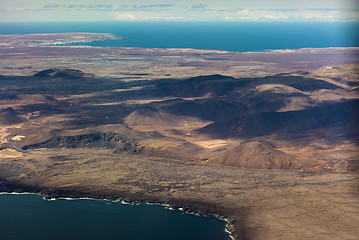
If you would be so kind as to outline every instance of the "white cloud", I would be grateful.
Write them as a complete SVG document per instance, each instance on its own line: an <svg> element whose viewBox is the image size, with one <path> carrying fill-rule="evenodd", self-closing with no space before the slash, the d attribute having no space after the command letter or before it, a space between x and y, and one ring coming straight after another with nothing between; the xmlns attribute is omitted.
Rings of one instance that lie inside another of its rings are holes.
<svg viewBox="0 0 359 240"><path fill-rule="evenodd" d="M120 13L115 13L114 15L116 20L177 20L184 19L184 17L178 16L172 16L164 14L153 13L150 15L146 12L122 12Z"/></svg>
<svg viewBox="0 0 359 240"><path fill-rule="evenodd" d="M318 21L349 21L353 20L358 19L359 11L358 9L352 9L350 12L347 8L344 12L342 9L255 9L251 10L247 9L243 9L236 11L238 21L239 20L271 20L275 21L280 20L303 21L307 21L311 20Z"/></svg>
<svg viewBox="0 0 359 240"><path fill-rule="evenodd" d="M242 9L244 10L240 10L236 12L238 15L248 15L249 14L249 10L247 9Z"/></svg>
<svg viewBox="0 0 359 240"><path fill-rule="evenodd" d="M183 17L178 17L180 16L176 17L172 17L168 16L170 17L149 17L143 20L180 20L185 18Z"/></svg>
<svg viewBox="0 0 359 240"><path fill-rule="evenodd" d="M284 15L273 14L271 15L264 15L264 18L270 20L284 20L289 18L288 16Z"/></svg>
<svg viewBox="0 0 359 240"><path fill-rule="evenodd" d="M163 20L171 20L182 19L188 21L194 20L207 21L225 20L230 21L359 21L359 9L356 7L350 8L346 5L340 8L330 5L322 8L318 8L317 4L308 5L309 8L292 7L287 5L280 6L273 4L267 4L262 6L262 8L252 8L253 4L234 4L230 5L222 4L221 5L203 1L188 0L180 2L148 1L133 1L127 0L117 1L79 0L75 1L43 0L36 5L16 5L10 3L18 0L4 1L0 1L4 7L0 9L1 14L0 19L5 19L2 21L31 21L35 20L44 21L83 21L112 20L150 20L154 19ZM236 8L240 5L244 8ZM294 6L301 6L299 3Z"/></svg>
<svg viewBox="0 0 359 240"><path fill-rule="evenodd" d="M114 15L116 20L137 20L137 18L134 13L129 12L126 12L122 13L115 13Z"/></svg>

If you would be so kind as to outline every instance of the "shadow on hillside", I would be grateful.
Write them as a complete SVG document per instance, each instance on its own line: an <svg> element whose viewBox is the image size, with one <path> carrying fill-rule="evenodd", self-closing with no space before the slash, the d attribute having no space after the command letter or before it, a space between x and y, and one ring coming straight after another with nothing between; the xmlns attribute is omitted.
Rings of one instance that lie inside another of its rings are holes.
<svg viewBox="0 0 359 240"><path fill-rule="evenodd" d="M281 74L273 76L258 78L250 78L236 79L232 77L219 75L201 76L188 79L165 79L153 81L124 81L124 79L85 77L72 78L52 77L33 77L4 76L0 77L0 100L11 104L17 101L24 101L14 109L2 109L1 116L6 123L13 121L21 122L20 116L39 111L41 116L48 115L67 114L73 117L65 123L75 128L111 124L124 123L124 118L130 114L136 112L136 122L147 121L149 117L164 113L169 117L160 123L176 122L183 116L196 118L199 120L212 121L213 123L201 129L196 129L198 133L207 134L215 138L251 138L276 135L285 139L294 140L299 137L304 138L322 132L316 137L328 140L334 130L343 129L341 133L334 135L339 137L338 141L350 140L358 142L359 99L342 99L324 102L315 101L310 96L311 92L325 89L326 91L345 90L338 86L320 79L310 78L304 76L295 76L288 74ZM287 111L278 111L287 106L290 98L296 98L299 102L307 104L299 110ZM25 96L34 96L30 102ZM353 168L357 168L357 162L353 161ZM55 98L65 98L60 101ZM127 104L128 99L133 103Z"/></svg>

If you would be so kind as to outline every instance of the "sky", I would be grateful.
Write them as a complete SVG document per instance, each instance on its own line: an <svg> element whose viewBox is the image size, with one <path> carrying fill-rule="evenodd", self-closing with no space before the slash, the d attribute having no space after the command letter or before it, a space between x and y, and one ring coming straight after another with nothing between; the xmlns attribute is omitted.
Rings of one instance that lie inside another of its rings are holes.
<svg viewBox="0 0 359 240"><path fill-rule="evenodd" d="M356 0L219 0L114 0L0 0L0 22L23 22L38 21L47 22L70 21L152 21L158 20L187 21L359 21L359 5Z"/></svg>

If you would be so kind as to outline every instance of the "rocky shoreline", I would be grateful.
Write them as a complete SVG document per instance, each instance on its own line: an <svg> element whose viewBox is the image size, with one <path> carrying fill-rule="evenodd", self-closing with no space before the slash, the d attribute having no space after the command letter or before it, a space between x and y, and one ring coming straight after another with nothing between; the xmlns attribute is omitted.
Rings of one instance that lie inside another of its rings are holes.
<svg viewBox="0 0 359 240"><path fill-rule="evenodd" d="M184 203L167 201L155 200L147 200L134 197L126 197L126 198L102 195L92 194L83 194L74 192L62 193L55 193L47 191L44 189L40 190L30 186L26 186L20 185L3 183L5 181L0 179L0 194L32 194L42 196L44 200L57 200L57 199L74 200L81 199L94 200L115 202L119 202L122 204L127 204L136 205L140 204L155 205L159 205L164 207L170 210L178 210L183 212L187 214L194 214L199 216L208 217L212 216L226 222L225 232L228 234L230 239L243 239L240 237L235 238L234 235L236 231L234 224L236 218L221 215L216 212L206 210L205 208L196 206L197 204Z"/></svg>
<svg viewBox="0 0 359 240"><path fill-rule="evenodd" d="M91 181L99 175L88 174L81 184L76 184L78 173L68 175L64 178L40 174L24 181L20 179L16 181L14 177L9 177L10 181L3 178L0 183L0 192L26 192L38 194L50 199L55 198L88 198L102 200L122 200L126 202L138 204L142 203L159 204L176 209L180 209L186 212L207 216L211 215L222 219L228 222L227 230L234 239L263 239L265 235L273 239L284 239L298 234L302 237L311 236L315 239L320 239L326 236L330 236L334 239L343 239L349 235L356 235L355 221L348 221L356 217L356 212L349 210L354 206L359 205L359 178L358 174L334 173L321 174L315 173L301 173L284 171L253 171L229 169L188 166L189 167L175 167L166 163L153 163L152 169L162 168L160 172L168 172L172 168L172 174L181 169L184 178L188 179L187 188L178 187L171 197L168 191L153 191L159 187L155 184L162 179L171 179L166 176L148 177L142 190L126 190L127 181L123 179L123 185L111 185L109 180ZM300 229L306 229L314 219L325 234L307 230L306 234L300 233ZM147 173L126 160L124 164L130 163L130 168L136 168L141 175ZM197 190L193 188L192 182L199 182L203 187ZM190 179L186 172L198 175L198 178ZM220 186L216 187L218 180L223 182ZM139 185L132 185L131 189L137 189ZM297 229L290 228L293 224L297 226ZM208 179L212 179L212 183L208 185ZM109 175L113 175L111 171L106 170ZM268 217L275 217L269 221ZM173 183L174 187L179 183ZM332 219L340 219L333 222ZM147 163L141 162L142 166ZM99 167L101 172L103 167ZM335 235L332 229L336 231Z"/></svg>

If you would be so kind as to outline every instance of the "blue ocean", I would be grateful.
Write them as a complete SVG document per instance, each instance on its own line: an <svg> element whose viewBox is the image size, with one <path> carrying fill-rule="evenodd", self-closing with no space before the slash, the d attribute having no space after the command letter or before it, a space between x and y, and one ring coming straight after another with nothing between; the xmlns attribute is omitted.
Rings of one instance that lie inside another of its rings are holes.
<svg viewBox="0 0 359 240"><path fill-rule="evenodd" d="M110 33L125 39L107 41L86 43L81 45L113 47L119 47L168 48L184 48L209 49L246 52L253 51L265 51L283 49L314 48L339 47L359 47L359 23L355 22L302 22L298 23L294 22L162 22L148 21L146 22L97 22L93 23L89 22L67 23L60 22L54 23L0 23L0 34L56 33L77 32Z"/></svg>
<svg viewBox="0 0 359 240"><path fill-rule="evenodd" d="M43 200L41 196L28 194L23 195L9 194L0 194L0 239L5 240L185 240L229 240L229 235L224 231L226 222L213 217L202 217L195 215L189 215L177 210L172 211L160 206L151 206L143 204L137 205L126 205L116 202L89 200L70 200L60 199L52 201Z"/></svg>

